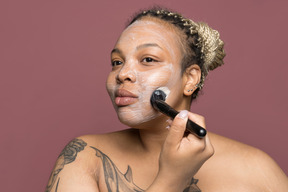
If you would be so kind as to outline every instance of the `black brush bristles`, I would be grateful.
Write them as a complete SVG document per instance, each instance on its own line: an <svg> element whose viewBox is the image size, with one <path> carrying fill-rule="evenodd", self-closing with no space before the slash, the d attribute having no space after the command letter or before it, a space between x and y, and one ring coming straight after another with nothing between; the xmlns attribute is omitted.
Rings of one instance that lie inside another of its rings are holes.
<svg viewBox="0 0 288 192"><path fill-rule="evenodd" d="M154 108L157 110L159 110L155 102L155 101L160 100L165 101L166 99L166 93L165 95L164 91L158 89L154 91L151 96L150 100L151 104L153 107Z"/></svg>

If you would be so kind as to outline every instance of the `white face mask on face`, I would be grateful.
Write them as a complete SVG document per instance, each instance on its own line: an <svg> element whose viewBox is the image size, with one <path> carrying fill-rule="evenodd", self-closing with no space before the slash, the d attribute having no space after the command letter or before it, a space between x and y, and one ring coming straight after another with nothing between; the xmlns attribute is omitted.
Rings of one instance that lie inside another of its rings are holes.
<svg viewBox="0 0 288 192"><path fill-rule="evenodd" d="M120 121L128 126L137 127L137 125L147 122L161 115L153 109L150 103L150 98L153 91L160 87L164 87L169 96L166 101L172 106L179 103L183 94L183 89L180 63L181 59L181 54L178 36L164 25L158 22L147 20L141 20L135 22L126 29L121 35L111 56L112 61L115 65L108 77L107 82L107 89L117 113Z"/></svg>

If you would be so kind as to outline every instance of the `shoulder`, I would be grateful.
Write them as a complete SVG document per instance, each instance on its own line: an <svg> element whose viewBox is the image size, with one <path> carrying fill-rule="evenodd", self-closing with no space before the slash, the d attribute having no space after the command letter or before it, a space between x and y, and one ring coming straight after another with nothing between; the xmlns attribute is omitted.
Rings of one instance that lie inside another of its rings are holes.
<svg viewBox="0 0 288 192"><path fill-rule="evenodd" d="M75 152L77 151L80 160L85 162L86 163L85 161L93 159L92 157L96 155L97 151L114 154L126 147L125 145L129 145L128 141L132 140L128 137L134 138L131 135L132 130L124 130L122 131L114 132L103 134L87 135L83 135L76 138L69 142L63 151L64 151L68 148L72 148ZM96 165L94 161L92 165ZM96 160L100 160L97 157Z"/></svg>
<svg viewBox="0 0 288 192"><path fill-rule="evenodd" d="M101 158L98 158L100 154L114 158L118 159L119 157L123 156L123 152L127 152L127 149L136 144L134 140L137 138L138 131L131 129L125 130L114 132L103 134L90 135L86 135L80 136L71 141L67 146L81 145L81 150L80 148L78 153L79 159L82 163L88 164L90 163L86 161L92 161L90 164L90 168L97 169L99 168L99 162L101 162Z"/></svg>
<svg viewBox="0 0 288 192"><path fill-rule="evenodd" d="M133 139L135 139L135 135L139 133L134 129L127 129L120 131L107 133L103 134L87 135L80 136L75 139L77 139L82 141L87 144L88 148L92 146L96 148L100 148L104 150L110 150L119 148L123 145L132 144L129 142L133 142Z"/></svg>
<svg viewBox="0 0 288 192"><path fill-rule="evenodd" d="M126 137L127 133L123 132L117 132L108 134L94 135L85 135L77 137L72 140L67 144L59 155L51 174L46 190L47 192L60 190L61 191L98 191L97 179L99 175L99 169L101 166L101 162L99 156L96 154L102 151L99 150L109 151L109 153L113 153L112 147L116 147L120 140Z"/></svg>
<svg viewBox="0 0 288 192"><path fill-rule="evenodd" d="M242 143L238 141L234 140L215 134L211 134L210 137L211 137L211 141L213 144L215 148L215 159L222 160L226 159L229 160L234 160L230 163L237 165L238 166L244 166L250 169L256 168L255 169L261 167L262 171L264 166L265 167L275 168L279 166L276 163L268 154L261 150L252 146Z"/></svg>
<svg viewBox="0 0 288 192"><path fill-rule="evenodd" d="M239 184L244 191L243 186L247 187L245 191L252 188L255 191L288 191L288 180L286 175L271 157L267 154L261 150L256 148L231 139L211 133L210 134L210 139L213 145L215 150L215 154L211 159L207 161L206 167L204 167L205 172L214 177L218 178L218 182L230 182L234 183L234 187Z"/></svg>

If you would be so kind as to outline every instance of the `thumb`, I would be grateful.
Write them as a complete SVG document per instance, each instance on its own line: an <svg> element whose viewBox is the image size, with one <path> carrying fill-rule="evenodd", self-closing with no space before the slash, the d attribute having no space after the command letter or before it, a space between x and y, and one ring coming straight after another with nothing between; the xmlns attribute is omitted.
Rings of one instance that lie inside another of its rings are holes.
<svg viewBox="0 0 288 192"><path fill-rule="evenodd" d="M184 111L180 111L180 112L174 119L169 130L169 132L166 138L166 143L167 145L178 146L178 145L181 141L183 138L184 133L186 129L186 125L188 118L188 111L186 110L182 110Z"/></svg>

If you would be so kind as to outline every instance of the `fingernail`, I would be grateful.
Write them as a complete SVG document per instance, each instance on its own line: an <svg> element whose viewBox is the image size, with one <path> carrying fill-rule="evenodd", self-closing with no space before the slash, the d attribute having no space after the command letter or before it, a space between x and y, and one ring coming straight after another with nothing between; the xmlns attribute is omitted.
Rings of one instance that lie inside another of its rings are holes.
<svg viewBox="0 0 288 192"><path fill-rule="evenodd" d="M178 113L179 118L183 119L187 118L188 114L188 111L187 110L184 110L180 111L179 115Z"/></svg>

